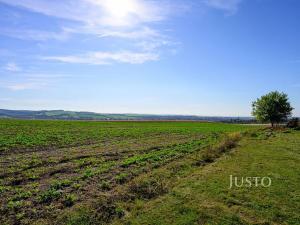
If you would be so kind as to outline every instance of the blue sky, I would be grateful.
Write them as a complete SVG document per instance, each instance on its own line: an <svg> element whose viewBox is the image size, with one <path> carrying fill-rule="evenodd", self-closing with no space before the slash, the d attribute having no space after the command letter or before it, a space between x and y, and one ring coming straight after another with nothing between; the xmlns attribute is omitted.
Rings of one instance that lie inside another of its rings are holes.
<svg viewBox="0 0 300 225"><path fill-rule="evenodd" d="M251 112L251 102L261 95L273 90L287 92L294 108L294 115L300 116L300 1L294 0L148 0L0 0L0 108L37 110L42 109L58 109L112 113L184 114L221 116L248 116Z"/></svg>

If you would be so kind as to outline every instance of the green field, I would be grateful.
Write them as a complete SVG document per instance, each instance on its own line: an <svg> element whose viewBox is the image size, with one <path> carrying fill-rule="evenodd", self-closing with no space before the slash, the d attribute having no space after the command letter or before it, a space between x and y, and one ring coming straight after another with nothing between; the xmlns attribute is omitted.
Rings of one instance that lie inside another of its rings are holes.
<svg viewBox="0 0 300 225"><path fill-rule="evenodd" d="M257 126L195 122L113 122L0 120L0 224L175 224L299 224L299 180L300 138L299 131L290 130L272 131ZM228 190L229 174L244 175L269 176L274 179L274 185L269 189L238 189ZM291 198L285 198L288 192Z"/></svg>
<svg viewBox="0 0 300 225"><path fill-rule="evenodd" d="M232 225L237 225L241 224L246 225L269 225L274 224L281 225L285 224L296 225L300 225L300 135L299 131L294 132L285 131L281 132L276 132L271 135L263 133L257 136L255 135L246 136L240 141L239 146L229 153L222 157L214 163L198 168L190 166L186 169L177 178L172 178L172 188L164 195L149 201L141 200L137 200L129 205L122 204L122 207L128 207L130 214L122 219L115 220L114 224L160 224L165 225L172 224L176 225L187 224ZM229 189L230 181L229 179L230 175L236 176L253 177L270 177L272 181L271 187L244 187L240 188L236 187ZM157 173L164 174L168 177L168 173L164 168Z"/></svg>

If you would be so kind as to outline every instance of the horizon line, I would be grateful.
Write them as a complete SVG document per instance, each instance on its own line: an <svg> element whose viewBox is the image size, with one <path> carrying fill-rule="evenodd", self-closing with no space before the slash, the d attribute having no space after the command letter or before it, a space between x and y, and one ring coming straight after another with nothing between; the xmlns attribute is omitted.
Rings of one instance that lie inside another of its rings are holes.
<svg viewBox="0 0 300 225"><path fill-rule="evenodd" d="M203 117L207 117L212 118L216 117L225 118L255 118L252 116L234 116L218 115L208 116L210 115L206 115L186 114L167 114L161 113L163 114L157 113L133 113L135 112L120 113L102 112L90 111L82 110L84 111L79 110L75 110L57 109L33 109L35 110L27 109L8 109L0 108L0 110L15 111L29 111L33 112L48 111L61 111L70 112L87 113L91 113L107 115L138 115L161 116L184 116Z"/></svg>

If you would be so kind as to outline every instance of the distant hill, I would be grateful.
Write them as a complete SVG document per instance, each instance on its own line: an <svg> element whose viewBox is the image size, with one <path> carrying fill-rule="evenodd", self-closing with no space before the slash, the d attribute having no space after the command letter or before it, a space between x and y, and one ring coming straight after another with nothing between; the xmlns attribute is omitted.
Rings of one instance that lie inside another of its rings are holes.
<svg viewBox="0 0 300 225"><path fill-rule="evenodd" d="M78 112L74 111L54 110L43 110L39 111L21 110L12 110L0 109L0 118L30 119L37 119L60 120L106 120L122 120L126 121L131 120L138 120L142 121L151 120L157 121L162 120L177 120L200 121L215 121L232 122L236 123L241 122L249 122L253 121L253 117L208 117L204 116L174 115L158 115L136 114L106 114L90 112Z"/></svg>

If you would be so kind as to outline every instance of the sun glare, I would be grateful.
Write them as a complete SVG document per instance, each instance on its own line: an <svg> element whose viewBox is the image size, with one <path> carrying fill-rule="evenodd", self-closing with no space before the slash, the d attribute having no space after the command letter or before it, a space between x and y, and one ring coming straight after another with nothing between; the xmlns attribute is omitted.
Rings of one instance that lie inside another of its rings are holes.
<svg viewBox="0 0 300 225"><path fill-rule="evenodd" d="M104 4L106 11L114 17L119 18L123 18L129 15L129 14L137 12L138 8L138 4L136 0L106 0Z"/></svg>

